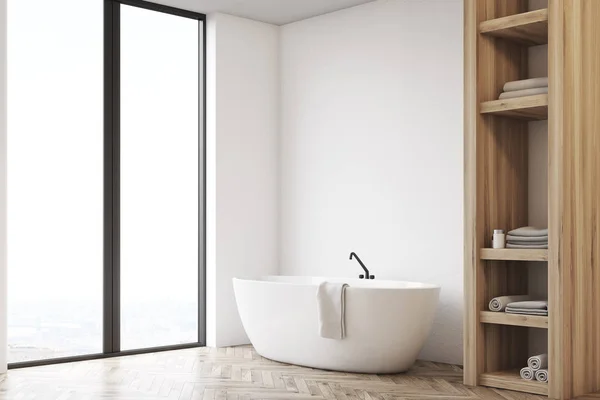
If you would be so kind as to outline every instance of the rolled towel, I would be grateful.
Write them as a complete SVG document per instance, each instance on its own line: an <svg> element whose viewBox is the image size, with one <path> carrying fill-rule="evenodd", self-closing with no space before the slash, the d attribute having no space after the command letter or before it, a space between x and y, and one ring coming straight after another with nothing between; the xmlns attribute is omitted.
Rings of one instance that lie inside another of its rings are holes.
<svg viewBox="0 0 600 400"><path fill-rule="evenodd" d="M527 244L528 243L532 243L543 242L547 243L549 239L547 235L543 236L530 236L532 237L519 236L507 235L506 239L508 243L509 242L512 242L516 244L521 243Z"/></svg>
<svg viewBox="0 0 600 400"><path fill-rule="evenodd" d="M495 312L499 312L504 311L508 304L523 301L530 300L532 296L524 295L516 295L512 296L502 296L496 297L491 300L489 304L489 310Z"/></svg>
<svg viewBox="0 0 600 400"><path fill-rule="evenodd" d="M506 243L506 248L519 249L548 249L548 244L532 245L519 245L510 243Z"/></svg>
<svg viewBox="0 0 600 400"><path fill-rule="evenodd" d="M520 370L520 375L522 379L531 381L535 379L535 374L533 370L530 369L532 368L526 367L525 367Z"/></svg>
<svg viewBox="0 0 600 400"><path fill-rule="evenodd" d="M535 78L508 82L504 85L503 90L505 92L515 91L536 88L544 87L548 87L548 77L543 77L541 78Z"/></svg>
<svg viewBox="0 0 600 400"><path fill-rule="evenodd" d="M548 354L541 354L539 355L533 356L528 359L528 367L535 371L542 369L544 369L548 367Z"/></svg>
<svg viewBox="0 0 600 400"><path fill-rule="evenodd" d="M529 227L522 227L508 232L508 235L514 236L527 237L533 237L548 236L548 229L546 228L542 229L528 226Z"/></svg>
<svg viewBox="0 0 600 400"><path fill-rule="evenodd" d="M548 383L548 373L547 369L541 369L536 371L535 372L535 379L541 382Z"/></svg>
<svg viewBox="0 0 600 400"><path fill-rule="evenodd" d="M539 88L535 88L520 90L505 92L501 93L498 99L505 99L523 97L536 95L543 94L548 94L548 87L541 87Z"/></svg>

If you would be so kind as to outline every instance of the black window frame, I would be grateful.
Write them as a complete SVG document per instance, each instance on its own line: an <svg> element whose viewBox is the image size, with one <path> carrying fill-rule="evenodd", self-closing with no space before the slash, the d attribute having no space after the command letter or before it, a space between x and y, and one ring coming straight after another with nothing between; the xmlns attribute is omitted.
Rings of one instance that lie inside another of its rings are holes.
<svg viewBox="0 0 600 400"><path fill-rule="evenodd" d="M142 0L104 0L104 236L103 291L103 353L20 362L8 364L8 368L12 369L147 353L206 346L206 230L205 215L206 193L206 15ZM120 270L120 37L120 16L121 4L196 20L199 24L199 34L202 33L199 65L201 69L202 88L199 92L199 141L198 158L199 172L198 215L199 219L198 268L198 333L197 342L192 343L122 351L120 340L121 333Z"/></svg>

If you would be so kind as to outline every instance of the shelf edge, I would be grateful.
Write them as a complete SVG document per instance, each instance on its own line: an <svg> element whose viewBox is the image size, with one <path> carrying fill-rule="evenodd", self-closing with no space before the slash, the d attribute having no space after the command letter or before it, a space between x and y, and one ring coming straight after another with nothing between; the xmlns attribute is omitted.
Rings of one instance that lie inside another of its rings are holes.
<svg viewBox="0 0 600 400"><path fill-rule="evenodd" d="M498 249L484 248L480 250L480 260L519 261L531 261L548 262L548 249Z"/></svg>
<svg viewBox="0 0 600 400"><path fill-rule="evenodd" d="M501 99L488 101L480 103L480 114L498 113L510 111L525 110L540 107L548 107L548 94L539 94L537 95L527 96L523 97L506 99Z"/></svg>
<svg viewBox="0 0 600 400"><path fill-rule="evenodd" d="M548 395L548 384L536 381L529 381L521 379L517 371L513 372L484 373L479 376L479 384L483 386L498 388L541 395Z"/></svg>
<svg viewBox="0 0 600 400"><path fill-rule="evenodd" d="M544 9L536 10L514 15L511 15L499 18L483 21L479 24L479 32L485 34L493 33L495 31L513 28L521 26L525 26L542 22L548 22L549 9L545 8ZM505 21L516 21L512 23L505 23ZM528 20L524 23L519 20Z"/></svg>
<svg viewBox="0 0 600 400"><path fill-rule="evenodd" d="M527 327L533 328L548 329L549 322L549 318L545 316L539 316L516 314L510 314L503 312L480 311L480 323L503 325Z"/></svg>

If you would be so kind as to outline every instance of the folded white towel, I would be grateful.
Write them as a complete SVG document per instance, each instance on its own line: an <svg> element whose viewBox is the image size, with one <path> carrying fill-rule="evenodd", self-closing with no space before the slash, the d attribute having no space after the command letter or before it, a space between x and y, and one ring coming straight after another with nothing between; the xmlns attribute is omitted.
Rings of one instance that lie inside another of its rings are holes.
<svg viewBox="0 0 600 400"><path fill-rule="evenodd" d="M535 374L533 370L530 369L532 368L526 367L525 367L520 370L520 375L522 379L526 380L530 380L530 381L535 379Z"/></svg>
<svg viewBox="0 0 600 400"><path fill-rule="evenodd" d="M524 309L543 310L547 310L548 308L548 301L544 300L527 300L523 301L518 301L512 302L507 305L507 307L510 307Z"/></svg>
<svg viewBox="0 0 600 400"><path fill-rule="evenodd" d="M532 243L543 242L547 243L549 239L547 235L543 236L519 236L507 235L505 239L509 242L513 242L516 244L522 243L525 244Z"/></svg>
<svg viewBox="0 0 600 400"><path fill-rule="evenodd" d="M528 359L528 367L535 371L542 369L544 369L548 367L548 354L541 354L539 355L533 356Z"/></svg>
<svg viewBox="0 0 600 400"><path fill-rule="evenodd" d="M548 383L548 373L547 369L541 369L536 371L535 372L535 379L541 382Z"/></svg>
<svg viewBox="0 0 600 400"><path fill-rule="evenodd" d="M548 87L548 77L543 77L541 78L535 78L515 81L507 82L504 86L502 91L506 92L529 89L533 88Z"/></svg>
<svg viewBox="0 0 600 400"><path fill-rule="evenodd" d="M548 316L548 310L523 309L510 307L506 307L505 312L509 314L529 315L536 316Z"/></svg>
<svg viewBox="0 0 600 400"><path fill-rule="evenodd" d="M502 296L496 297L491 300L489 304L489 310L495 312L499 312L504 311L508 304L515 302L530 300L532 296L524 295L516 295L512 296Z"/></svg>
<svg viewBox="0 0 600 400"><path fill-rule="evenodd" d="M505 248L520 249L548 249L548 244L528 245L523 244L519 244L507 243Z"/></svg>
<svg viewBox="0 0 600 400"><path fill-rule="evenodd" d="M525 242L511 241L507 241L507 244L511 244L513 245L529 247L536 246L546 246L548 245L548 241L535 241Z"/></svg>
<svg viewBox="0 0 600 400"><path fill-rule="evenodd" d="M345 326L345 292L348 285L341 283L334 283L324 282L319 285L317 292L317 298L319 326L319 335L324 338L340 340L346 337Z"/></svg>
<svg viewBox="0 0 600 400"><path fill-rule="evenodd" d="M501 93L498 99L503 99L516 98L536 95L543 94L548 94L548 87L542 87L540 88L535 88L520 90L505 92Z"/></svg>
<svg viewBox="0 0 600 400"><path fill-rule="evenodd" d="M548 301L520 301L518 302L514 302L507 305L505 310L507 313L529 315L548 316Z"/></svg>
<svg viewBox="0 0 600 400"><path fill-rule="evenodd" d="M514 236L529 237L533 237L548 236L548 229L546 228L543 229L529 226L523 227L509 231L508 235Z"/></svg>

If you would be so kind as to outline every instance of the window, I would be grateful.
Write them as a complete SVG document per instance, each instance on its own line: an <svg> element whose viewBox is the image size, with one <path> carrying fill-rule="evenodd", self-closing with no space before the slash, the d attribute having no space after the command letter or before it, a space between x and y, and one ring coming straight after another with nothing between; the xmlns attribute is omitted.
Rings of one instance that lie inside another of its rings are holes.
<svg viewBox="0 0 600 400"><path fill-rule="evenodd" d="M102 352L103 152L103 5L101 1L62 0L49 2L45 0L8 0L8 197L8 321L9 363L96 353Z"/></svg>
<svg viewBox="0 0 600 400"><path fill-rule="evenodd" d="M198 340L197 326L198 306L198 251L199 235L198 214L199 166L198 162L199 142L199 48L198 21L123 5L121 11L121 290L121 348L126 350L194 342Z"/></svg>
<svg viewBox="0 0 600 400"><path fill-rule="evenodd" d="M8 0L8 209L9 362L12 366L51 362L56 358L93 355L165 346L198 345L204 341L204 236L203 128L204 124L204 16L137 0L54 0Z"/></svg>

